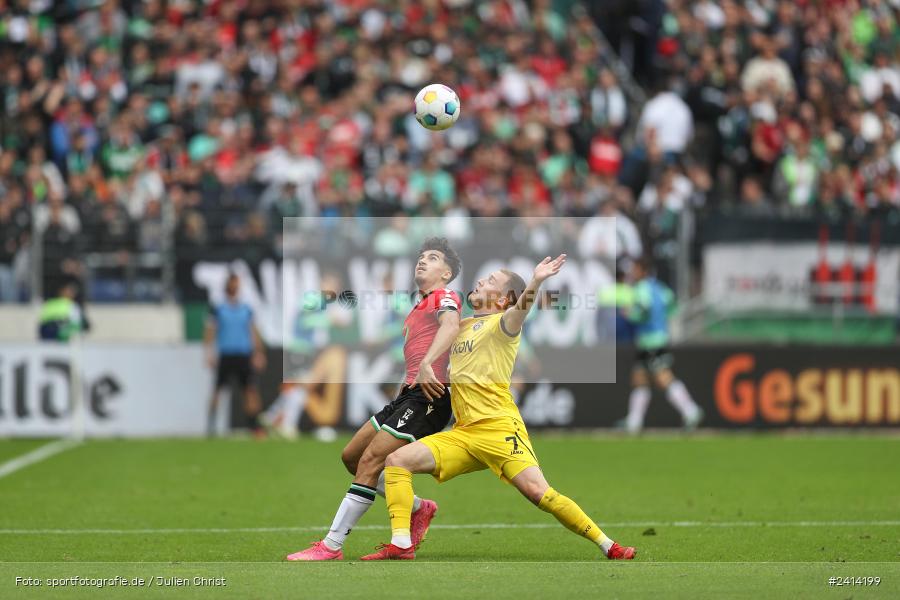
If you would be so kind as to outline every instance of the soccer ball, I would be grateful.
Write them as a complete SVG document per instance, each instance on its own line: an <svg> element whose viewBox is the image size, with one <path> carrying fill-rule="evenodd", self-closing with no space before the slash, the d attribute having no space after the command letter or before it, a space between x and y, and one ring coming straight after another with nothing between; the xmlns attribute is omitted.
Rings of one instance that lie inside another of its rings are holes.
<svg viewBox="0 0 900 600"><path fill-rule="evenodd" d="M438 131L447 129L457 121L461 110L460 102L456 93L450 88L441 84L430 84L420 90L415 98L414 104L416 120L425 128Z"/></svg>

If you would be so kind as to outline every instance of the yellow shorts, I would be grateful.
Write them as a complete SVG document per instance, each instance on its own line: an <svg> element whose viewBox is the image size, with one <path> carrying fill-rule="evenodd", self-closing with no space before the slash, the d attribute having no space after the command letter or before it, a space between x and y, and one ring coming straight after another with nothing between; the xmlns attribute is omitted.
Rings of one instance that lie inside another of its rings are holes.
<svg viewBox="0 0 900 600"><path fill-rule="evenodd" d="M445 482L459 475L488 468L502 479L509 482L526 468L539 465L524 424L510 417L498 417L478 421L462 426L455 426L450 430L427 436L419 440L431 450L437 467L432 474L439 482Z"/></svg>

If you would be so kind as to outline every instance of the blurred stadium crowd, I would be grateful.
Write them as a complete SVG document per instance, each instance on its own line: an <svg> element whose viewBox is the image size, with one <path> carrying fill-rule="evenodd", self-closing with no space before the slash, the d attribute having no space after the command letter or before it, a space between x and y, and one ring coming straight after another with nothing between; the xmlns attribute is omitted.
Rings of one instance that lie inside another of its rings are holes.
<svg viewBox="0 0 900 600"><path fill-rule="evenodd" d="M618 216L619 254L637 255L674 237L679 215L686 210L731 210L752 216L812 212L831 218L873 212L896 216L900 208L900 37L898 0L607 0L582 4L571 0L106 0L0 0L0 241L0 300L26 300L33 286L32 265L39 262L45 292L67 278L85 278L87 254L94 256L90 274L110 285L91 287L95 299L118 300L143 295L120 285L127 273L173 261L238 252L247 259L278 255L283 216L494 215ZM417 88L437 80L458 90L463 110L457 126L442 134L427 133L411 116L411 99ZM648 97L611 67L619 57L629 66ZM598 252L587 240L580 252Z"/></svg>

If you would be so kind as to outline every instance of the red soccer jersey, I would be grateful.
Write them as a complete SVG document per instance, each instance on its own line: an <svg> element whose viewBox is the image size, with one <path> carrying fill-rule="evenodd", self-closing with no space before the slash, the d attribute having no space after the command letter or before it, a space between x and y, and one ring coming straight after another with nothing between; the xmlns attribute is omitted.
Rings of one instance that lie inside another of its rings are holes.
<svg viewBox="0 0 900 600"><path fill-rule="evenodd" d="M417 376L420 364L430 347L439 328L438 318L441 313L448 310L461 311L461 301L459 295L452 291L445 288L439 288L423 297L411 311L404 322L404 356L406 364L406 373L405 382L408 386L413 384ZM446 383L449 358L449 350L441 355L431 364L436 377L442 382Z"/></svg>

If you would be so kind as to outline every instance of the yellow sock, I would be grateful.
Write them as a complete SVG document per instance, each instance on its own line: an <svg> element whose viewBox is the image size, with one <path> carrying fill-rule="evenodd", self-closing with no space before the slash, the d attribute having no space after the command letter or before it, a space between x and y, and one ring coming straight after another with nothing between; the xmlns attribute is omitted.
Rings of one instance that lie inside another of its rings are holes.
<svg viewBox="0 0 900 600"><path fill-rule="evenodd" d="M571 531L599 545L606 552L612 542L594 522L576 503L569 498L560 494L550 486L538 504L540 509L551 514L563 525Z"/></svg>
<svg viewBox="0 0 900 600"><path fill-rule="evenodd" d="M397 546L407 548L411 546L410 535L410 522L414 498L412 483L412 473L408 470L401 467L385 467L384 471L385 479L385 495L390 517L392 532L392 543Z"/></svg>

